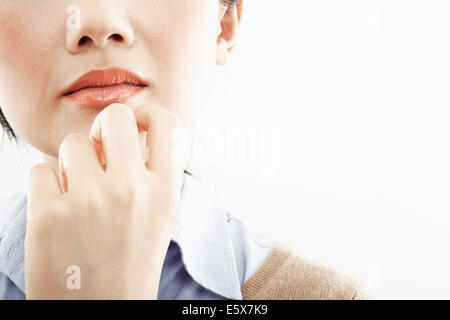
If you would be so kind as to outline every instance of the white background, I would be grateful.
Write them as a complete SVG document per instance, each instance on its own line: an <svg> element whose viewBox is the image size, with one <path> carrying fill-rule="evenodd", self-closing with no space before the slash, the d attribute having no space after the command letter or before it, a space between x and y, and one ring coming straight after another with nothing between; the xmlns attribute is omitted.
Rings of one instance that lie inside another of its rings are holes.
<svg viewBox="0 0 450 320"><path fill-rule="evenodd" d="M224 80L218 91L215 105L211 107L207 125L215 129L243 134L249 130L251 137L267 138L252 161L224 161L218 164L222 200L231 212L245 221L253 230L292 246L303 254L333 267L365 282L374 298L443 298L450 299L450 234L450 140L449 113L450 57L450 3L446 0L394 0L378 1L356 0L314 0L304 1L282 0L247 0L239 43L230 66L221 72ZM34 158L5 145L0 158L0 191L3 195L26 185L27 169Z"/></svg>

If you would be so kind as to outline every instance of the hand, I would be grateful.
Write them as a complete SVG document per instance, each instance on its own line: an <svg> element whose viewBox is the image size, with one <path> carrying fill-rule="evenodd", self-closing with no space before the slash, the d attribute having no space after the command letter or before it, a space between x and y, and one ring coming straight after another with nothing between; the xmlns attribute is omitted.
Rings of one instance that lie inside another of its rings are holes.
<svg viewBox="0 0 450 320"><path fill-rule="evenodd" d="M101 111L93 123L90 135L72 134L66 137L61 145L59 153L59 176L49 164L39 164L33 167L30 174L30 187L28 197L28 215L25 245L25 278L27 299L156 299L162 267L178 213L184 170L183 154L179 150L186 150L185 140L172 141L175 133L182 132L179 118L173 113L163 108L145 106L137 108L134 112L126 105L114 104ZM71 275L67 273L69 266L75 266L80 276L80 289L69 289L67 282ZM147 148L144 152L148 161L143 160L139 135L140 131L147 132Z"/></svg>

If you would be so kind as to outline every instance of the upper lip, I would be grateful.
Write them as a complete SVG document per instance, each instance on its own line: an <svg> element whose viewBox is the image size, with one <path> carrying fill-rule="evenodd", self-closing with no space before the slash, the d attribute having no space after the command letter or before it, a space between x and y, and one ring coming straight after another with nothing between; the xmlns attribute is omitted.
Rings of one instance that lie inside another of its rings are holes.
<svg viewBox="0 0 450 320"><path fill-rule="evenodd" d="M105 87L123 84L127 84L139 86L147 86L147 83L138 76L130 71L118 68L109 68L111 69L99 70L93 70L89 72L82 76L71 85L68 89L64 91L63 95L66 96L74 93L83 89L97 87Z"/></svg>

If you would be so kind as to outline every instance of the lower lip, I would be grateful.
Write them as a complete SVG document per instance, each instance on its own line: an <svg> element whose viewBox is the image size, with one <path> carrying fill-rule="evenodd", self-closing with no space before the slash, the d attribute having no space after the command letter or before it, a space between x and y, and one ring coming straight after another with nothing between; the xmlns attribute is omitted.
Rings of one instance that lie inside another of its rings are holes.
<svg viewBox="0 0 450 320"><path fill-rule="evenodd" d="M118 85L103 87L94 87L83 89L68 95L64 96L66 98L76 103L90 107L95 108L104 108L114 103L125 103L129 99L137 94L146 87L129 84L120 84Z"/></svg>

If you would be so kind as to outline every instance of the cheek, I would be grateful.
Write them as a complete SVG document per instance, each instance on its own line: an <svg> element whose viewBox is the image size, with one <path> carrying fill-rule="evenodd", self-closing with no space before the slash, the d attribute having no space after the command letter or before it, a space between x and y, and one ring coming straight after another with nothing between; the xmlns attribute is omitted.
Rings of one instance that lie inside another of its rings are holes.
<svg viewBox="0 0 450 320"><path fill-rule="evenodd" d="M7 13L0 13L0 34L2 34L2 41L0 53L0 105L10 123L19 134L26 130L29 125L30 119L40 119L34 116L40 111L38 107L45 99L45 85L48 81L50 76L51 55L54 44L51 39L57 39L54 34L55 27L44 23L45 17L25 10L15 9ZM53 19L45 19L49 22Z"/></svg>
<svg viewBox="0 0 450 320"><path fill-rule="evenodd" d="M159 14L146 19L145 29L141 32L145 37L157 65L156 67L159 73L155 93L164 105L180 114L185 119L194 117L198 106L204 104L208 91L207 86L211 84L212 76L216 66L216 47L218 12L218 1L206 0L193 1L189 0L168 0L167 10Z"/></svg>

